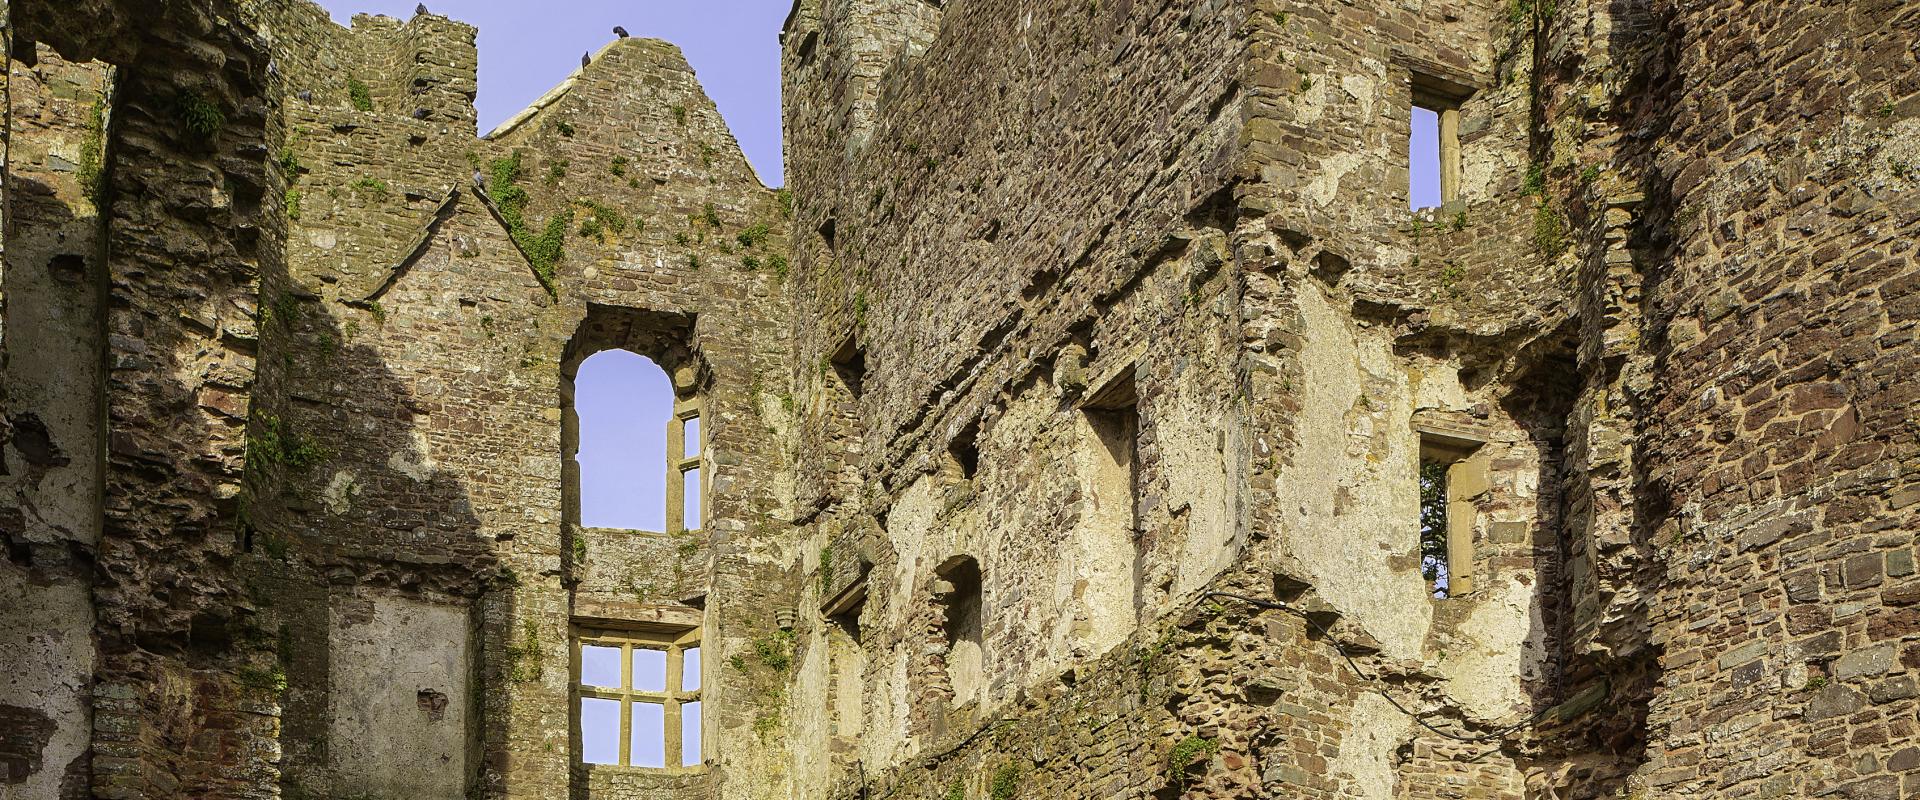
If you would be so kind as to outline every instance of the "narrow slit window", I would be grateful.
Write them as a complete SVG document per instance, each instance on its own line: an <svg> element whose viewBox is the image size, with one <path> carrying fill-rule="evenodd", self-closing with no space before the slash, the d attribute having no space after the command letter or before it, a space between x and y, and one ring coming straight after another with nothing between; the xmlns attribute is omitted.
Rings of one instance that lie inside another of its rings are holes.
<svg viewBox="0 0 1920 800"><path fill-rule="evenodd" d="M704 763L699 644L696 630L677 634L657 634L630 632L582 632L577 638L579 763L673 771L697 767Z"/></svg>
<svg viewBox="0 0 1920 800"><path fill-rule="evenodd" d="M669 483L667 521L670 531L677 533L700 530L704 524L705 499L702 469L704 465L704 428L700 402L697 397L682 400L673 416L668 434L669 447L667 457L671 473L676 479Z"/></svg>
<svg viewBox="0 0 1920 800"><path fill-rule="evenodd" d="M1414 105L1411 114L1411 133L1409 143L1410 165L1410 207L1416 209L1440 207L1444 202L1441 181L1441 147L1440 136L1441 112L1435 109Z"/></svg>
<svg viewBox="0 0 1920 800"><path fill-rule="evenodd" d="M1411 105L1409 117L1409 206L1414 209L1437 208L1460 200L1461 166L1461 146L1460 141L1461 107L1471 93L1471 88L1440 78L1413 72L1411 79Z"/></svg>
<svg viewBox="0 0 1920 800"><path fill-rule="evenodd" d="M697 530L702 527L703 519L701 469L696 467L683 471L683 519L686 530Z"/></svg>
<svg viewBox="0 0 1920 800"><path fill-rule="evenodd" d="M1448 597L1449 580L1448 559L1448 535L1446 519L1446 483L1447 463L1423 460L1419 472L1420 508L1419 514L1421 570L1434 598L1441 599Z"/></svg>
<svg viewBox="0 0 1920 800"><path fill-rule="evenodd" d="M1462 597L1473 589L1474 532L1477 522L1479 501L1489 489L1487 451L1479 442L1441 434L1422 434L1417 479L1419 500L1418 521L1421 575L1434 599Z"/></svg>

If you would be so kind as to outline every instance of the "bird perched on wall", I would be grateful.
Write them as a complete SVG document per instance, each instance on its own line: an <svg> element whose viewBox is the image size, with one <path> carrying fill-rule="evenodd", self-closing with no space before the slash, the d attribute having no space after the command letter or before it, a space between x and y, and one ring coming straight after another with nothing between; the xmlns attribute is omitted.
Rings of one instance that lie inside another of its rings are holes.
<svg viewBox="0 0 1920 800"><path fill-rule="evenodd" d="M588 53L583 53L581 60L581 66L584 68L591 65L591 55Z"/></svg>
<svg viewBox="0 0 1920 800"><path fill-rule="evenodd" d="M619 39L629 38L629 33L623 26L614 26L613 31Z"/></svg>
<svg viewBox="0 0 1920 800"><path fill-rule="evenodd" d="M416 5L416 15L427 15L430 13L426 6L422 3Z"/></svg>
<svg viewBox="0 0 1920 800"><path fill-rule="evenodd" d="M422 120L427 119L430 114L430 110L423 108L417 108L413 113L413 118L417 120Z"/></svg>

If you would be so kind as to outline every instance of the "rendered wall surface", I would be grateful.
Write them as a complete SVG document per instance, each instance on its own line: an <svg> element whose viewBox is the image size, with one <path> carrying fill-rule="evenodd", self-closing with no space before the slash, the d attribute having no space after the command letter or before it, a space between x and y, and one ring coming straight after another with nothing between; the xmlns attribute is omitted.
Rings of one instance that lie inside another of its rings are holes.
<svg viewBox="0 0 1920 800"><path fill-rule="evenodd" d="M1920 5L1562 0L1102 0L798 0L781 36L788 188L763 187L676 47L622 38L496 132L475 129L476 30L434 13L336 23L306 0L10 2L0 361L0 798L1514 798L1920 796L1920 579L1914 567L1920 473L1914 182L1920 174ZM615 347L648 356L700 424L704 518L657 533L582 527L574 375L587 356ZM704 763L672 772L582 764L574 636L585 630L701 640ZM1458 197L1438 209L1408 210L1410 105L1457 102ZM1422 570L1420 465L1447 458L1452 596L1436 600Z"/></svg>

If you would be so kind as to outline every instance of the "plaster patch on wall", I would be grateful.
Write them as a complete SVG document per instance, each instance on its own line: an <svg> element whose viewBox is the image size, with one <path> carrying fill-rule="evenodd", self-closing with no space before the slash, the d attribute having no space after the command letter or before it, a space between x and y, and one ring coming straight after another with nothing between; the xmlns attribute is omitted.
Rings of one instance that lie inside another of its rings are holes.
<svg viewBox="0 0 1920 800"><path fill-rule="evenodd" d="M1343 153L1326 156L1320 161L1320 170L1313 175L1304 192L1307 197L1314 205L1324 207L1330 205L1338 194L1341 182L1345 175L1358 166L1363 159L1363 155L1351 153Z"/></svg>
<svg viewBox="0 0 1920 800"><path fill-rule="evenodd" d="M1320 595L1378 639L1390 658L1420 659L1432 612L1428 591L1415 562L1417 506L1417 441L1404 414L1375 415L1365 410L1368 404L1400 409L1412 401L1403 395L1375 397L1367 387L1379 365L1391 361L1386 342L1362 340L1319 290L1306 283L1298 295L1306 331L1301 358L1305 379L1295 468L1281 475L1277 487L1287 522L1283 544L1310 574Z"/></svg>
<svg viewBox="0 0 1920 800"><path fill-rule="evenodd" d="M1332 773L1347 779L1348 791L1344 796L1368 800L1391 800L1396 797L1394 753L1410 733L1411 718L1397 710L1384 698L1372 692L1363 692L1357 696L1347 717L1348 726L1341 738L1339 753L1327 764Z"/></svg>
<svg viewBox="0 0 1920 800"><path fill-rule="evenodd" d="M31 715L46 738L36 732L32 745L37 745L38 768L10 784L11 778L0 773L0 797L60 797L64 767L88 749L91 730L91 681L95 658L92 635L93 611L89 587L77 581L66 580L42 585L29 582L28 573L0 557L0 607L9 610L0 616L0 652L0 704L19 706L22 712L6 712L9 717Z"/></svg>
<svg viewBox="0 0 1920 800"><path fill-rule="evenodd" d="M339 597L331 612L329 643L330 752L337 796L362 794L441 800L462 800L466 797L471 728L472 619L467 608L396 597ZM449 701L439 710L422 711L421 694L444 696Z"/></svg>

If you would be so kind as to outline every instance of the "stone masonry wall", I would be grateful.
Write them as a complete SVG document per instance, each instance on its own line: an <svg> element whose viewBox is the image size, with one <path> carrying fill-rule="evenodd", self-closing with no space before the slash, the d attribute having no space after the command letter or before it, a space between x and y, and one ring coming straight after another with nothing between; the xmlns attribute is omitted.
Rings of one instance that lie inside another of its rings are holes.
<svg viewBox="0 0 1920 800"><path fill-rule="evenodd" d="M306 0L8 2L3 237L0 246L0 524L0 796L126 798L1460 798L1920 796L1920 581L1914 566L1920 466L1914 179L1920 172L1920 5L1566 0L1108 0L798 0L781 37L790 190L762 187L678 49L622 38L496 132L477 136L475 29L432 13L338 24ZM650 357L701 421L702 517L660 533L582 527L574 378L586 357L614 347ZM659 771L580 764L574 635L606 629L701 635L704 763ZM1439 96L1458 103L1458 195L1437 209L1407 210L1410 106ZM1449 460L1449 597L1436 600L1422 571L1420 467Z"/></svg>

